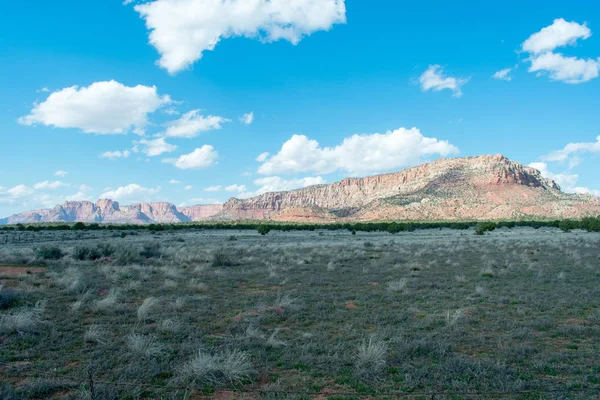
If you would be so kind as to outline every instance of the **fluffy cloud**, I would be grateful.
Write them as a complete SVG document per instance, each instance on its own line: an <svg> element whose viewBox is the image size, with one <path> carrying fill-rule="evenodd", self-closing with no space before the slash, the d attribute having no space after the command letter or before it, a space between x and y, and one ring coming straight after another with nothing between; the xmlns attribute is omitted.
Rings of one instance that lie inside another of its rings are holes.
<svg viewBox="0 0 600 400"><path fill-rule="evenodd" d="M513 69L511 68L507 68L496 72L496 73L491 77L498 80L510 81L512 80L512 76L511 78L510 74Z"/></svg>
<svg viewBox="0 0 600 400"><path fill-rule="evenodd" d="M462 97L462 86L466 84L471 78L456 78L443 75L443 70L440 65L430 65L428 69L420 76L419 81L421 88L424 92L429 90L438 91L446 89L453 91L455 97Z"/></svg>
<svg viewBox="0 0 600 400"><path fill-rule="evenodd" d="M166 159L162 161L166 163L171 163L180 169L198 169L210 167L215 164L218 157L218 152L214 150L213 146L209 145L205 145L200 148L197 148L191 153L183 155L176 159Z"/></svg>
<svg viewBox="0 0 600 400"><path fill-rule="evenodd" d="M417 128L407 129L401 128L384 134L354 135L344 139L342 143L334 147L320 147L319 143L303 135L295 135L284 143L279 153L266 159L257 171L262 175L274 175L283 173L314 172L325 174L340 170L352 173L363 174L386 171L393 169L417 164L422 161L423 157L440 155L445 156L459 152L458 148L448 142L423 136Z"/></svg>
<svg viewBox="0 0 600 400"><path fill-rule="evenodd" d="M286 191L316 185L325 184L326 180L319 176L315 177L308 177L297 179L285 180L278 176L271 176L258 179L254 181L255 185L259 186L258 190L251 192L244 192L239 195L240 198L247 198L260 195L265 193Z"/></svg>
<svg viewBox="0 0 600 400"><path fill-rule="evenodd" d="M591 189L587 187L575 187L574 189L574 193L583 194L588 194L600 197L600 190L592 189Z"/></svg>
<svg viewBox="0 0 600 400"><path fill-rule="evenodd" d="M579 174L572 174L566 173L556 174L549 171L547 163L541 162L534 162L529 164L529 166L538 170L539 170L543 177L553 180L564 190L569 191L569 188L574 188L579 178Z"/></svg>
<svg viewBox="0 0 600 400"><path fill-rule="evenodd" d="M264 152L257 156L256 161L260 162L264 162L268 157L271 154L268 152Z"/></svg>
<svg viewBox="0 0 600 400"><path fill-rule="evenodd" d="M7 193L11 196L15 198L19 198L28 196L33 194L35 190L23 184L21 184L7 190Z"/></svg>
<svg viewBox="0 0 600 400"><path fill-rule="evenodd" d="M99 158L106 158L110 160L115 160L121 158L128 158L131 154L129 150L126 150L122 151L108 151L103 153L99 155Z"/></svg>
<svg viewBox="0 0 600 400"><path fill-rule="evenodd" d="M224 188L225 191L230 192L243 192L247 191L247 187L244 185L232 184L234 185L230 185Z"/></svg>
<svg viewBox="0 0 600 400"><path fill-rule="evenodd" d="M598 77L600 69L600 59L582 59L575 57L567 57L562 54L553 52L557 48L576 44L577 40L591 38L591 31L585 24L581 25L575 22L568 22L563 19L555 19L553 24L530 36L522 45L522 50L530 55L528 61L532 62L529 71L542 75L548 74L550 79L571 84L583 83Z"/></svg>
<svg viewBox="0 0 600 400"><path fill-rule="evenodd" d="M164 138L159 138L152 140L148 140L144 139L134 142L136 145L140 145L144 146L143 153L151 157L154 156L158 156L164 153L168 153L173 151L177 149L177 146L167 143Z"/></svg>
<svg viewBox="0 0 600 400"><path fill-rule="evenodd" d="M133 7L146 22L146 27L150 30L149 41L157 49L161 56L158 64L172 74L188 67L201 58L204 51L212 50L222 38L241 36L252 38L258 38L264 42L269 42L284 39L296 44L305 36L317 31L329 30L333 24L346 22L344 0L262 0L240 1L206 0L155 0Z"/></svg>
<svg viewBox="0 0 600 400"><path fill-rule="evenodd" d="M600 58L597 60L587 59L580 59L576 57L566 57L558 53L545 53L531 58L531 65L528 72L548 73L550 79L571 84L576 84L583 83L598 77L600 68Z"/></svg>
<svg viewBox="0 0 600 400"><path fill-rule="evenodd" d="M48 182L50 181L45 181L37 183L34 185L34 189L38 190L51 189L51 190L56 189L63 187L68 186L68 185L60 181Z"/></svg>
<svg viewBox="0 0 600 400"><path fill-rule="evenodd" d="M546 155L540 158L545 161L556 162L563 162L569 160L570 157L576 157L577 154L582 153L600 153L600 136L596 137L596 142L581 142L571 143L567 144L564 148L560 150L554 151Z"/></svg>
<svg viewBox="0 0 600 400"><path fill-rule="evenodd" d="M66 201L91 201L93 200L92 196L84 191L80 191L72 195L65 196L64 199Z"/></svg>
<svg viewBox="0 0 600 400"><path fill-rule="evenodd" d="M139 202L146 201L150 199L161 190L161 186L154 188L147 188L142 186L138 184L129 184L129 185L117 188L117 189L109 191L102 193L100 197L114 200L123 201L128 201Z"/></svg>
<svg viewBox="0 0 600 400"><path fill-rule="evenodd" d="M106 134L123 134L131 130L140 133L147 124L147 116L155 111L163 105L171 102L169 96L158 96L156 87L141 86L129 87L113 80L111 81L97 82L87 87L73 86L51 93L45 101L39 104L35 104L29 115L19 118L18 122L24 125L31 125L40 124L62 128L77 128L87 133Z"/></svg>
<svg viewBox="0 0 600 400"><path fill-rule="evenodd" d="M531 35L522 45L523 51L534 54L549 52L559 47L570 45L574 45L578 39L588 39L591 35L591 30L585 24L581 25L575 22L568 22L561 18L553 20L553 24L540 30L540 31Z"/></svg>
<svg viewBox="0 0 600 400"><path fill-rule="evenodd" d="M168 182L171 184L180 184L180 181L173 179L172 179Z"/></svg>
<svg viewBox="0 0 600 400"><path fill-rule="evenodd" d="M60 177L65 177L68 173L68 172L63 170L59 170L55 172L54 175Z"/></svg>
<svg viewBox="0 0 600 400"><path fill-rule="evenodd" d="M200 114L200 110L193 110L183 115L180 119L178 119L169 123L165 133L166 137L192 138L205 131L214 130L218 130L222 128L222 124L229 121L227 119L217 116L212 116L212 115L205 117Z"/></svg>
<svg viewBox="0 0 600 400"><path fill-rule="evenodd" d="M184 187L184 190L188 191L192 189L193 188L192 185L188 185Z"/></svg>
<svg viewBox="0 0 600 400"><path fill-rule="evenodd" d="M241 117L240 118L240 122L247 125L253 124L252 123L254 119L254 113L252 112L245 114Z"/></svg>
<svg viewBox="0 0 600 400"><path fill-rule="evenodd" d="M205 188L204 191L209 192L218 192L222 190L222 186L220 185L216 185L218 186L213 186Z"/></svg>

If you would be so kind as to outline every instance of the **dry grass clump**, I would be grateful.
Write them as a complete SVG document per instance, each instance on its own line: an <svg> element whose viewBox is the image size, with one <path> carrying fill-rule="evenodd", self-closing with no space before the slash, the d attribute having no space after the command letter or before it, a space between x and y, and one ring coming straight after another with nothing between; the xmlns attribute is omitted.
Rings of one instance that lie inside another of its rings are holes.
<svg viewBox="0 0 600 400"><path fill-rule="evenodd" d="M236 265L235 261L229 252L224 249L219 249L213 253L211 263L211 267L225 267L232 266Z"/></svg>
<svg viewBox="0 0 600 400"><path fill-rule="evenodd" d="M106 343L106 338L105 340L106 333L102 327L98 325L90 325L84 334L84 340L85 342L102 344Z"/></svg>
<svg viewBox="0 0 600 400"><path fill-rule="evenodd" d="M145 322L150 316L153 310L158 304L159 300L154 297L147 297L140 306L137 311L137 317L139 322Z"/></svg>
<svg viewBox="0 0 600 400"><path fill-rule="evenodd" d="M406 287L408 281L406 278L402 278L401 280L388 282L387 286L388 290L394 292L398 292L403 291Z"/></svg>
<svg viewBox="0 0 600 400"><path fill-rule="evenodd" d="M109 292L104 298L95 302L94 307L96 311L109 311L114 308L117 304L119 300L119 290L112 288Z"/></svg>
<svg viewBox="0 0 600 400"><path fill-rule="evenodd" d="M236 350L226 352L222 354L210 354L204 351L200 350L194 357L180 368L179 375L177 380L200 386L202 385L223 386L229 384L238 384L251 379L255 372L254 368L247 353Z"/></svg>
<svg viewBox="0 0 600 400"><path fill-rule="evenodd" d="M152 335L146 336L134 333L131 334L126 337L126 343L129 350L134 354L140 356L144 358L149 358L156 357L160 356L163 352L164 347L159 343L157 341L156 337Z"/></svg>
<svg viewBox="0 0 600 400"><path fill-rule="evenodd" d="M10 313L0 316L0 333L15 333L20 334L33 333L37 332L39 327L43 324L42 317L46 307L46 303L43 301L38 301L34 307L18 309Z"/></svg>
<svg viewBox="0 0 600 400"><path fill-rule="evenodd" d="M368 340L364 340L358 347L354 365L354 372L357 377L363 379L370 379L376 376L382 372L386 365L386 361L388 348L386 343L374 336L371 336Z"/></svg>

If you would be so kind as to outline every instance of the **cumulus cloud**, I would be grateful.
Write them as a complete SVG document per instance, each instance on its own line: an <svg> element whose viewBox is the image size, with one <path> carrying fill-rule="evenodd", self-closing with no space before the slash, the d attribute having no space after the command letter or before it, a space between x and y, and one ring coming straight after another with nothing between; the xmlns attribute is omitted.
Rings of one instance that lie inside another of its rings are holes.
<svg viewBox="0 0 600 400"><path fill-rule="evenodd" d="M588 39L591 35L591 30L584 24L582 25L575 22L568 22L561 18L554 20L552 25L548 26L533 34L522 44L523 51L534 54L537 54L552 51L559 47L570 45L575 45L578 39Z"/></svg>
<svg viewBox="0 0 600 400"><path fill-rule="evenodd" d="M192 189L193 188L192 185L188 185L184 187L184 190L188 191Z"/></svg>
<svg viewBox="0 0 600 400"><path fill-rule="evenodd" d="M205 131L221 129L223 123L228 122L228 120L222 117L209 115L210 116L205 117L200 114L201 110L193 110L183 115L180 119L178 119L169 123L165 133L166 137L192 138Z"/></svg>
<svg viewBox="0 0 600 400"><path fill-rule="evenodd" d="M424 157L435 156L446 156L460 152L458 148L446 141L436 139L423 136L417 128L407 129L401 128L394 131L389 131L385 134L355 135L344 139L342 143L334 147L321 147L318 142L303 135L294 135L285 143L277 154L267 158L258 169L259 173L265 175L275 175L285 173L312 172L323 174L331 173L339 170L352 173L363 174L387 171L397 168L415 165L422 161Z"/></svg>
<svg viewBox="0 0 600 400"><path fill-rule="evenodd" d="M11 196L15 198L19 198L28 196L34 193L34 189L31 188L23 184L21 184L7 190L7 193Z"/></svg>
<svg viewBox="0 0 600 400"><path fill-rule="evenodd" d="M561 54L548 52L531 58L531 65L528 72L547 73L550 79L571 84L576 84L583 83L598 77L600 68L600 57L596 60L590 59L582 59L575 57L566 57Z"/></svg>
<svg viewBox="0 0 600 400"><path fill-rule="evenodd" d="M141 145L145 148L141 151L148 156L158 156L164 153L172 152L176 150L177 146L167 143L164 138L159 138L151 140L142 139L133 143L137 145Z"/></svg>
<svg viewBox="0 0 600 400"><path fill-rule="evenodd" d="M200 169L209 167L215 164L218 158L218 152L214 150L213 146L209 145L204 145L200 148L197 148L191 153L183 155L176 159L164 159L163 162L172 164L179 169Z"/></svg>
<svg viewBox="0 0 600 400"><path fill-rule="evenodd" d="M103 153L99 155L99 158L106 158L110 160L114 160L122 158L128 158L131 154L129 150L126 150L122 151L108 151Z"/></svg>
<svg viewBox="0 0 600 400"><path fill-rule="evenodd" d="M272 176L268 177L260 178L254 181L255 185L260 186L256 191L242 193L237 197L242 198L247 198L260 195L266 193L286 191L316 185L325 184L326 180L320 176L314 177L306 177L298 179L293 179L287 180L277 176Z"/></svg>
<svg viewBox="0 0 600 400"><path fill-rule="evenodd" d="M172 179L168 182L171 184L180 184L180 181L173 179Z"/></svg>
<svg viewBox="0 0 600 400"><path fill-rule="evenodd" d="M162 56L157 64L172 74L176 73L190 66L202 57L204 51L213 50L221 39L239 36L259 39L265 43L283 39L296 44L305 36L317 31L329 30L333 24L346 22L344 0L263 0L241 1L206 0L154 0L133 7L145 21L149 34L149 41Z"/></svg>
<svg viewBox="0 0 600 400"><path fill-rule="evenodd" d="M575 187L574 189L574 193L583 194L588 194L600 197L600 190L592 189L591 189L587 187Z"/></svg>
<svg viewBox="0 0 600 400"><path fill-rule="evenodd" d="M571 84L583 83L598 77L600 69L600 58L594 59L582 59L575 57L567 57L560 53L553 52L560 47L575 45L579 39L585 40L591 37L591 31L586 25L575 22L568 22L561 18L554 20L553 24L530 36L522 45L522 50L529 54L528 61L532 63L528 71L541 75L548 75L551 80L559 81Z"/></svg>
<svg viewBox="0 0 600 400"><path fill-rule="evenodd" d="M250 112L250 113L245 114L241 117L240 118L240 122L247 125L253 124L252 123L254 119L254 112Z"/></svg>
<svg viewBox="0 0 600 400"><path fill-rule="evenodd" d="M557 150L550 153L540 158L544 161L557 162L563 162L569 160L569 158L577 157L577 153L578 154L583 153L600 153L600 136L596 137L596 142L575 142L567 144L563 149ZM577 165L580 160L577 158L575 160Z"/></svg>
<svg viewBox="0 0 600 400"><path fill-rule="evenodd" d="M541 162L534 162L529 164L529 166L538 170L539 170L543 177L553 180L565 191L569 191L570 188L574 188L580 176L577 174L564 173L556 174L549 171L547 163Z"/></svg>
<svg viewBox="0 0 600 400"><path fill-rule="evenodd" d="M69 186L68 185L60 181L56 181L52 182L48 181L44 181L42 182L37 183L34 185L34 189L38 190L51 189L49 190L57 189L62 187Z"/></svg>
<svg viewBox="0 0 600 400"><path fill-rule="evenodd" d="M59 170L55 172L54 175L60 177L65 177L68 173L68 172L63 170Z"/></svg>
<svg viewBox="0 0 600 400"><path fill-rule="evenodd" d="M80 191L72 195L65 196L64 199L66 201L91 201L93 200L92 196L84 191Z"/></svg>
<svg viewBox="0 0 600 400"><path fill-rule="evenodd" d="M511 81L512 79L513 78L509 75L513 69L514 68L507 68L496 72L492 77L493 78L498 80Z"/></svg>
<svg viewBox="0 0 600 400"><path fill-rule="evenodd" d="M222 202L216 199L208 198L193 198L178 204L178 207L185 207L195 205L205 205L222 204Z"/></svg>
<svg viewBox="0 0 600 400"><path fill-rule="evenodd" d="M170 96L159 96L156 87L141 86L129 87L113 80L94 83L87 87L73 86L51 93L46 100L39 104L35 104L29 115L19 118L18 123L25 125L32 125L39 124L61 128L72 128L79 129L86 133L107 134L124 134L131 130L141 133L147 124L148 114L152 113L162 106L171 102Z"/></svg>
<svg viewBox="0 0 600 400"><path fill-rule="evenodd" d="M220 185L216 185L218 186L213 186L205 188L204 191L209 192L218 192L222 190L222 186Z"/></svg>
<svg viewBox="0 0 600 400"><path fill-rule="evenodd" d="M230 185L224 188L225 191L230 192L243 192L247 191L247 187L244 185L232 184L234 185Z"/></svg>
<svg viewBox="0 0 600 400"><path fill-rule="evenodd" d="M102 193L100 197L119 201L128 201L139 202L146 201L153 198L155 194L160 193L161 187L159 186L155 188L147 188L142 186L138 184L130 184L125 186L112 190Z"/></svg>
<svg viewBox="0 0 600 400"><path fill-rule="evenodd" d="M420 76L419 81L423 92L431 90L435 91L439 91L447 89L453 92L454 97L462 97L462 86L466 84L471 78L458 78L446 76L443 74L443 70L440 65L430 65L428 69Z"/></svg>
<svg viewBox="0 0 600 400"><path fill-rule="evenodd" d="M271 154L268 152L264 152L257 156L256 161L260 162L264 162L268 157Z"/></svg>

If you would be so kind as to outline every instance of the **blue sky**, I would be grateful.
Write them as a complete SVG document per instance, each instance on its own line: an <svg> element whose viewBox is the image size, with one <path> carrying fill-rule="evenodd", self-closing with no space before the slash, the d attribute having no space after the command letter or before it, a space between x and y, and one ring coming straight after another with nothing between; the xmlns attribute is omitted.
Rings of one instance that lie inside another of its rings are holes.
<svg viewBox="0 0 600 400"><path fill-rule="evenodd" d="M0 216L74 200L94 200L106 194L125 204L140 201L169 201L178 205L217 202L264 192L398 170L442 157L501 153L526 165L531 163L549 177L556 179L566 191L600 193L600 111L600 4L588 1L505 1L501 5L470 1L430 1L425 4L391 1L332 0L287 2L202 0L102 1L34 1L5 3L0 20L0 160Z"/></svg>

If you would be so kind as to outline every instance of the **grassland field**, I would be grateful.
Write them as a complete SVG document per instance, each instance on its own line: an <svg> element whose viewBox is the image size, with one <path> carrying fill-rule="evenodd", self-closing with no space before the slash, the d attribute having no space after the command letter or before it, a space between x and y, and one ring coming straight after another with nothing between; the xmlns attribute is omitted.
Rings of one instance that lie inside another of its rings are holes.
<svg viewBox="0 0 600 400"><path fill-rule="evenodd" d="M255 231L198 230L114 232L108 231L0 231L0 399L238 399L329 399L390 398L434 399L600 399L600 234L576 230L566 233L554 228L501 228L478 237L472 230L419 230L393 235L385 232L311 231L272 231L264 237Z"/></svg>

